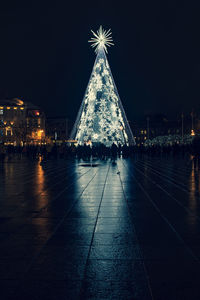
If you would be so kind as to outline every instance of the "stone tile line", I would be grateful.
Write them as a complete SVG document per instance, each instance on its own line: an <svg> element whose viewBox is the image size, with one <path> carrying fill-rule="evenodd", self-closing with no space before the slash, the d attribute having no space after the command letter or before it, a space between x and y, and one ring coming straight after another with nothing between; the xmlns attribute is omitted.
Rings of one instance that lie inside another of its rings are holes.
<svg viewBox="0 0 200 300"><path fill-rule="evenodd" d="M146 178L154 184L165 193L170 197L176 202L180 205L180 207L187 211L189 214L193 215L193 212L182 204L181 202L172 195L164 188L159 184L151 179L150 177L145 174L139 169L136 166L135 169L136 170L141 174L143 174ZM172 185L180 189L182 192L190 194L190 192L180 187L176 184L175 184L170 180L166 179L162 176L159 175L159 177L166 181L170 183L170 185ZM199 218L200 220L200 216L196 216ZM196 198L199 199L199 197Z"/></svg>
<svg viewBox="0 0 200 300"><path fill-rule="evenodd" d="M105 177L105 180L102 189L101 198L99 204L96 218L93 231L90 245L88 253L84 270L84 273L81 287L80 291L80 295L79 297L80 299L84 299L84 293L85 285L86 273L89 260L89 259L91 252L92 245L94 238L94 236L97 224L98 219L101 206L104 193L107 180L110 168L110 164L109 162Z"/></svg>
<svg viewBox="0 0 200 300"><path fill-rule="evenodd" d="M46 246L47 245L49 240L54 236L59 228L62 224L66 218L67 216L73 208L76 203L83 193L87 188L96 175L98 171L97 169L93 176L92 177L88 182L87 184L83 189L78 198L75 198L71 206L70 207L61 219L54 229L51 235L45 242L39 252L39 253L35 254L37 255L33 257L27 267L24 273L23 278L20 282L18 288L20 288L23 284L23 279L25 279L27 274L35 262L39 257L41 252ZM84 175L89 172L89 170L85 172ZM55 201L58 197L56 197L56 199L54 197L53 201ZM67 189L65 187L64 189L62 192ZM92 170L92 168L89 169Z"/></svg>
<svg viewBox="0 0 200 300"><path fill-rule="evenodd" d="M149 275L146 268L144 261L142 261L142 264L144 272L147 282L150 295L152 299L152 300L154 299L152 290L149 278ZM124 199L126 203L129 213L130 217L131 215L131 211L130 213L129 205L127 200L125 191L123 186L123 182L120 174L120 170L118 166L118 173L120 181L121 186L123 191ZM133 231L136 232L136 230L133 222L131 218L131 223L133 227ZM142 251L140 246L139 247L140 255L142 258ZM136 233L136 240L138 245L139 245L139 241ZM119 164L118 165L119 167Z"/></svg>
<svg viewBox="0 0 200 300"><path fill-rule="evenodd" d="M98 281L98 276L105 282L112 282L116 284L119 291L115 291L111 288L107 291L106 291L108 287L105 286L105 291L101 291L102 295L100 297L105 298L114 297L121 299L120 290L123 286L121 281L117 278L122 278L121 272L117 275L118 271L113 267L117 264L119 268L123 268L128 265L129 266L126 271L128 272L133 261L142 261L142 258L138 249L138 240L135 238L136 234L132 225L131 224L125 197L119 175L119 171L116 165L111 164L106 175L102 192L102 196L100 201L91 243L85 267L80 295L80 299L90 299L95 292L91 286L96 281L96 293L98 293L98 288L101 282L102 281ZM139 292L139 286L143 285L143 291L146 295L144 299L152 299L152 297L149 284L147 285L148 276L144 274L146 272L143 265L143 268L139 267L143 279L135 278L127 278L127 286L126 290L129 289L132 297L136 299L143 298ZM95 241L99 231L102 230L102 236L108 235L110 230L110 234L114 234L114 241L97 245ZM134 242L127 244L127 240L125 243L116 244L116 239L120 233L123 239L126 228L129 235L134 235ZM94 276L89 277L91 264L97 264L98 269L94 270ZM110 278L105 276L107 270L114 268L114 273L109 272ZM122 217L120 223L117 223L119 219L115 217L115 212ZM100 270L106 265L110 268L105 270L105 273ZM137 283L138 287L131 292L132 288L131 286ZM125 294L123 291L123 297L131 297ZM116 202L113 202L113 199L117 198ZM99 226L99 221L102 228L101 230ZM132 277L136 271L133 271ZM125 225L123 230L123 224Z"/></svg>
<svg viewBox="0 0 200 300"><path fill-rule="evenodd" d="M53 174L56 176L54 176L53 181L54 179L54 185L51 185L51 187L57 185L57 182L55 182L55 179L59 178L59 176L64 174L65 174L67 170L70 170L70 166L68 167L65 166L60 169L60 166L58 169L59 171L59 175L58 176L56 175L55 174L55 172L57 168L54 171L53 166L50 171L46 170L46 169L44 170L48 172L45 172L45 176L49 176L49 175ZM35 172L32 172L31 175L27 181L24 180L24 177L27 177L26 174L24 174L22 179L23 185L24 185L28 184L32 182L32 180L30 180L30 178L33 179L35 178ZM14 196L17 197L24 193L24 191L18 193L17 194L16 192ZM39 193L37 194L40 194L45 191L45 190ZM66 177L65 177L63 181L64 181ZM47 188L48 190L49 188L49 187ZM73 177L73 174L72 175Z"/></svg>
<svg viewBox="0 0 200 300"><path fill-rule="evenodd" d="M30 179L34 179L35 178L35 174L34 169L36 166L37 168L38 162L30 162L30 165L27 165L28 170L26 169L22 169L23 172L21 172L21 169L17 171L15 171L14 175L15 177L11 177L12 180L13 178L14 182L17 176L17 178L22 180L24 184L31 182ZM48 171L44 174L50 174L54 173L58 170L59 172L67 169L65 164L61 169L61 167L60 165L54 166L56 165L49 165L45 166L45 171ZM7 166L12 166L12 163L5 163L5 169L9 167ZM2 181L3 184L5 184L5 175L4 177L2 173L1 175L3 180ZM19 162L16 164L18 168L19 167L21 162ZM1 180L0 182L0 187L1 185ZM31 171L30 173L30 169L31 167ZM24 180L26 177L26 181Z"/></svg>
<svg viewBox="0 0 200 300"><path fill-rule="evenodd" d="M96 167L91 167L88 162L78 161L52 160L43 165L28 160L12 162L0 166L0 175L3 179L0 183L0 191L4 196L0 202L0 274L1 300L27 299L32 300L40 299L45 300L103 299L166 300L188 299L200 300L199 280L200 276L200 221L200 203L199 199L200 181L200 172L187 157L153 157L137 154L133 159L118 159L116 163L109 161L95 161ZM24 186L21 181L25 176L30 182Z"/></svg>
<svg viewBox="0 0 200 300"><path fill-rule="evenodd" d="M136 183L141 189L146 197L150 202L152 205L163 219L166 223L171 229L175 234L179 240L183 243L184 246L190 254L195 260L199 265L200 263L200 258L194 254L194 253L191 249L185 242L183 238L181 236L177 231L173 225L172 225L168 219L162 212L160 209L153 200L149 194L144 188L139 181L138 181L133 173L129 171L131 176L135 179L134 180ZM151 182L157 186L159 185L151 180ZM136 167L135 169L137 170ZM141 173L140 170L139 172Z"/></svg>
<svg viewBox="0 0 200 300"><path fill-rule="evenodd" d="M148 169L149 169L148 171L157 176L161 178L167 182L168 182L172 185L184 192L190 194L190 190L187 189L187 185L186 185L182 182L178 181L167 175L163 174L154 168L152 168L148 163ZM139 164L141 167L146 166L140 162L140 164ZM200 201L200 197L196 197L199 199Z"/></svg>
<svg viewBox="0 0 200 300"><path fill-rule="evenodd" d="M49 238L44 245L44 248L48 242L48 240L50 240L59 228L70 212L78 201L81 196L88 187L89 185L92 181L96 175L98 171L98 169L92 176L92 177L88 182L86 186L83 189L78 198L75 198L72 204L68 210L67 210L62 218L57 225L52 233L52 234ZM28 266L27 273L28 271L29 270L31 266L37 258L38 257L40 253L33 259L33 260L30 264L30 266ZM86 172L82 175L84 175L88 172Z"/></svg>

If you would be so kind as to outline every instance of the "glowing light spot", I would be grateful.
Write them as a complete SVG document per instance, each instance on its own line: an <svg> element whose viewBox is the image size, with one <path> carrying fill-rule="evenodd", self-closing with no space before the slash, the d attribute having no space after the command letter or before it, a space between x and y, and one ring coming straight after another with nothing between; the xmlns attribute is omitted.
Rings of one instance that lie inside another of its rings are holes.
<svg viewBox="0 0 200 300"><path fill-rule="evenodd" d="M87 42L93 43L91 45L94 49L96 46L95 52L97 53L100 48L103 48L106 52L107 54L107 46L109 47L115 44L111 43L113 42L111 35L111 29L110 29L107 31L102 28L102 26L101 25L98 31L97 29L97 33L91 30L92 34L93 32L94 37L90 38L92 39ZM101 63L100 61L99 63Z"/></svg>
<svg viewBox="0 0 200 300"><path fill-rule="evenodd" d="M97 139L98 138L98 134L95 133L93 136L94 139Z"/></svg>

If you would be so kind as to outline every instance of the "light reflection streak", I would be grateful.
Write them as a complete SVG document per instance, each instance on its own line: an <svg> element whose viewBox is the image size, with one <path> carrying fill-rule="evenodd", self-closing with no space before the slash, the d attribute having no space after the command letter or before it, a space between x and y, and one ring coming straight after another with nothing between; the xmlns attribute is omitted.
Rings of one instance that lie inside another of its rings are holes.
<svg viewBox="0 0 200 300"><path fill-rule="evenodd" d="M43 243L48 237L51 233L53 229L53 226L51 218L51 212L49 209L47 215L44 217L40 217L40 214L38 216L37 213L40 213L41 207L42 208L49 204L49 194L48 189L45 190L45 194L40 192L43 191L45 187L45 172L42 166L41 166L39 162L36 166L35 173L35 189L39 192L35 195L34 200L33 206L34 210L36 213L35 218L31 218L32 225L35 232L35 238L37 242L35 243L38 244Z"/></svg>
<svg viewBox="0 0 200 300"><path fill-rule="evenodd" d="M39 162L36 166L35 173L35 189L36 193L35 200L36 198L35 205L36 210L37 210L48 204L49 198L49 193L48 189L45 190L45 172L42 166L41 166Z"/></svg>
<svg viewBox="0 0 200 300"><path fill-rule="evenodd" d="M190 173L189 184L189 201L188 205L191 212L192 212L192 217L191 214L189 214L187 215L188 221L189 226L192 227L196 227L197 223L197 207L196 190L196 177L197 175L195 170L194 165L192 165L191 174ZM194 231L194 228L193 229Z"/></svg>

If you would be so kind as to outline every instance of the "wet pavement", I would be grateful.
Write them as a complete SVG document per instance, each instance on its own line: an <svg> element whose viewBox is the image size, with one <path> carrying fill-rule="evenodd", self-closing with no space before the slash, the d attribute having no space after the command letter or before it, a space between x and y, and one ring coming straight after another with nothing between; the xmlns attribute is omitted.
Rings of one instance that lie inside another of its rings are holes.
<svg viewBox="0 0 200 300"><path fill-rule="evenodd" d="M92 165L80 161L52 160L41 166L37 161L30 161L25 159L6 162L0 166L0 299L41 299L45 300L82 299L136 299L173 300L177 299L192 300L200 299L200 185L199 170L195 169L191 161L180 158L163 158L138 157L134 159L118 159L116 166L109 161L97 161Z"/></svg>

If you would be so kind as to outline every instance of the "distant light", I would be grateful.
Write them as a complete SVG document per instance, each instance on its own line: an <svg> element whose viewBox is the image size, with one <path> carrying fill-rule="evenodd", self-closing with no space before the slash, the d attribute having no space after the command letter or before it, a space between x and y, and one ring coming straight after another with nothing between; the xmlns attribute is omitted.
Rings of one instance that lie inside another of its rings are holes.
<svg viewBox="0 0 200 300"><path fill-rule="evenodd" d="M193 129L191 131L191 136L195 136L195 133Z"/></svg>
<svg viewBox="0 0 200 300"><path fill-rule="evenodd" d="M20 107L21 110L24 110L24 107Z"/></svg>
<svg viewBox="0 0 200 300"><path fill-rule="evenodd" d="M67 140L66 141L66 142L71 143L77 143L77 140L69 139Z"/></svg>
<svg viewBox="0 0 200 300"><path fill-rule="evenodd" d="M8 111L10 108L11 107L7 107Z"/></svg>
<svg viewBox="0 0 200 300"><path fill-rule="evenodd" d="M15 101L16 99L17 105L21 105L20 106L24 104L25 103L21 100L17 98L14 98Z"/></svg>
<svg viewBox="0 0 200 300"><path fill-rule="evenodd" d="M17 110L17 107L13 107L14 110Z"/></svg>

